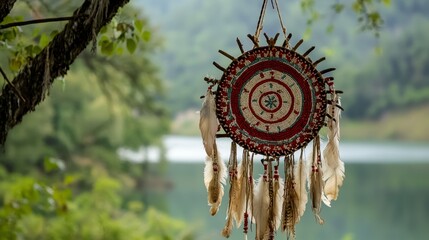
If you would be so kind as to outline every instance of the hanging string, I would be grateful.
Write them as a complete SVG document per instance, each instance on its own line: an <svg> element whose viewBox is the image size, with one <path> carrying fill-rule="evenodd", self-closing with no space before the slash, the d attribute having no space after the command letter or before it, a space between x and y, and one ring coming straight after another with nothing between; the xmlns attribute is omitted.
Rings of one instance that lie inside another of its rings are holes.
<svg viewBox="0 0 429 240"><path fill-rule="evenodd" d="M263 23L267 6L268 4L268 0L263 0L263 5L262 5L260 14L257 25L254 37L254 39L256 43L259 41L259 37L261 32L263 28ZM274 4L273 5L273 0L271 0L271 3L276 10L278 15L280 24L285 38L286 38L286 28L283 22L282 15L279 7L278 0L274 0Z"/></svg>
<svg viewBox="0 0 429 240"><path fill-rule="evenodd" d="M247 235L249 227L248 226L248 220L249 216L248 211L250 194L254 194L250 192L249 171L249 154L247 150L246 149L244 153L243 151L243 160L245 165L244 165L246 169L245 170L243 178L245 178L245 186L244 186L246 190L245 199L245 207L244 218L243 231L245 235L245 236L247 240Z"/></svg>
<svg viewBox="0 0 429 240"><path fill-rule="evenodd" d="M256 42L257 41L259 40L259 37L263 27L263 22L265 14L268 1L269 0L263 0L263 4L261 10L257 25L254 37Z"/></svg>
<svg viewBox="0 0 429 240"><path fill-rule="evenodd" d="M273 159L271 158L267 157L268 165L268 172L269 200L270 198L269 207L269 216L268 220L269 226L269 234L268 238L269 240L273 240L274 238L274 233L275 229L274 222L274 197L273 178L272 163Z"/></svg>
<svg viewBox="0 0 429 240"><path fill-rule="evenodd" d="M278 0L275 0L275 7L277 11L279 19L283 33L285 38L286 38L286 28L284 24L282 19L282 15L280 11L279 5L278 4Z"/></svg>

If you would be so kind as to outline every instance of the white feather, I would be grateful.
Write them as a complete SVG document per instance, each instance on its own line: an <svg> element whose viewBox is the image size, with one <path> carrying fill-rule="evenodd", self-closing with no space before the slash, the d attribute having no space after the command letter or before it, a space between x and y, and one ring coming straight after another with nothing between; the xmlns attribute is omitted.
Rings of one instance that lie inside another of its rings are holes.
<svg viewBox="0 0 429 240"><path fill-rule="evenodd" d="M247 151L243 151L243 158L238 167L238 174L239 192L237 196L237 201L235 205L235 211L234 218L236 223L236 227L240 227L241 223L242 222L245 210L246 192L246 182L248 182L247 172L248 170L246 165L248 164L247 157L244 155L247 155Z"/></svg>
<svg viewBox="0 0 429 240"><path fill-rule="evenodd" d="M306 206L308 199L308 195L306 185L307 184L308 172L309 168L303 156L303 154L301 154L301 156L299 160L299 163L295 165L294 173L295 179L295 189L298 199L297 211L298 213L298 222L300 218L304 214Z"/></svg>
<svg viewBox="0 0 429 240"><path fill-rule="evenodd" d="M231 146L231 153L229 161L230 184L229 197L229 202L227 210L227 220L224 228L222 231L222 236L228 238L232 232L233 224L234 219L238 228L239 223L241 224L242 219L244 211L244 202L245 198L242 197L242 189L240 175L245 169L246 164L242 163L246 161L245 157L245 153L243 153L243 159L237 168L237 156L236 143L232 141ZM242 169L244 165L244 170ZM244 191L245 194L245 188Z"/></svg>
<svg viewBox="0 0 429 240"><path fill-rule="evenodd" d="M268 233L269 235L269 225L268 221L269 217L269 207L270 203L269 194L268 188L269 184L268 182L264 181L263 176L261 176L258 181L254 191L253 204L253 215L256 225L256 240L263 240Z"/></svg>
<svg viewBox="0 0 429 240"><path fill-rule="evenodd" d="M320 224L324 224L324 220L320 217L321 207L321 203L323 200L325 204L330 205L330 202L325 202L326 197L324 197L324 193L323 191L324 187L323 176L323 172L321 169L321 164L319 161L319 157L322 158L320 154L320 139L317 134L313 141L313 151L311 155L312 163L312 169L309 180L310 184L309 188L310 190L310 195L312 202L312 209L317 222ZM324 161L321 158L320 161Z"/></svg>
<svg viewBox="0 0 429 240"><path fill-rule="evenodd" d="M211 179L212 181L213 175L213 160L208 156L206 156L204 172L204 183L207 190L208 190Z"/></svg>
<svg viewBox="0 0 429 240"><path fill-rule="evenodd" d="M224 194L224 189L223 185L225 184L226 178L226 169L225 164L222 160L217 152L216 144L214 144L213 152L212 157L206 157L205 167L204 172L204 183L207 189L208 193L208 205L211 206L210 213L211 211L211 215L215 215L217 212L221 203L222 198ZM217 172L214 171L214 165L217 165Z"/></svg>
<svg viewBox="0 0 429 240"><path fill-rule="evenodd" d="M214 143L216 138L216 133L218 129L218 121L216 115L216 110L215 99L213 95L209 89L205 95L205 99L202 106L200 113L200 119L199 126L205 150L208 156L212 155Z"/></svg>
<svg viewBox="0 0 429 240"><path fill-rule="evenodd" d="M273 209L274 215L273 217L275 229L276 230L280 227L281 223L282 213L283 197L284 193L284 184L283 179L279 178L278 181L274 180L274 194L275 192Z"/></svg>
<svg viewBox="0 0 429 240"><path fill-rule="evenodd" d="M254 154L252 154L252 157L248 159L248 170L247 175L248 179L246 193L246 202L247 208L244 210L246 211L248 215L248 219L250 223L255 223L254 214L253 215L254 203L254 190L256 187L255 179L253 177L253 160Z"/></svg>
<svg viewBox="0 0 429 240"><path fill-rule="evenodd" d="M324 192L328 201L335 200L337 199L339 191L339 187L341 187L343 183L345 176L345 171L344 162L341 161L340 157L339 148L340 130L339 126L340 116L340 109L335 106L335 104L330 105L328 110L332 113L335 120L331 120L328 125L328 142L323 152L323 162L322 166L323 176L323 180L325 183ZM332 102L340 105L340 101L337 95L334 95Z"/></svg>

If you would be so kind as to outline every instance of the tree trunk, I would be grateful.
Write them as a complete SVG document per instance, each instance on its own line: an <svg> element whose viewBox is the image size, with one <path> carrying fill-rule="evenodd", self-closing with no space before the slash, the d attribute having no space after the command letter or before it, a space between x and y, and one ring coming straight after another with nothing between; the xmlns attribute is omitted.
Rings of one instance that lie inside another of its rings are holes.
<svg viewBox="0 0 429 240"><path fill-rule="evenodd" d="M90 42L95 40L95 38L102 26L106 25L114 16L117 12L119 8L126 4L130 0L85 0L80 8L74 12L75 19L69 21L61 32L55 36L53 40L36 56L28 61L26 65L22 68L18 75L13 79L12 83L26 101L24 101L15 93L10 85L6 85L2 90L0 97L0 145L4 144L9 130L19 123L20 123L24 115L31 111L34 111L36 106L44 99L52 84L55 79L60 76L64 76L75 59L86 47ZM7 2L14 2L9 0Z"/></svg>
<svg viewBox="0 0 429 240"><path fill-rule="evenodd" d="M2 22L4 18L8 15L13 7L13 6L16 1L17 0L2 0L3 3L0 4L0 22Z"/></svg>

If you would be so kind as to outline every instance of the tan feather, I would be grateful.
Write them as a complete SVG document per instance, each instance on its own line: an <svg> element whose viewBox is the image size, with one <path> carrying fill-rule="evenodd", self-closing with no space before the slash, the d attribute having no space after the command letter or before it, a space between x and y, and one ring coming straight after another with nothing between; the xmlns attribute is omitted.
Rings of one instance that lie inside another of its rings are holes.
<svg viewBox="0 0 429 240"><path fill-rule="evenodd" d="M306 205L308 198L306 185L308 176L308 167L307 163L304 158L303 153L304 150L302 148L300 156L299 163L295 165L294 171L295 183L295 187L294 189L296 193L298 201L297 208L298 220L297 218L298 223L300 219L303 215L305 211Z"/></svg>
<svg viewBox="0 0 429 240"><path fill-rule="evenodd" d="M274 230L276 230L280 227L282 219L282 210L284 191L284 186L283 179L280 178L279 173L275 171L274 173L273 184L273 194L274 198L273 205L273 212Z"/></svg>
<svg viewBox="0 0 429 240"><path fill-rule="evenodd" d="M206 157L206 163L204 171L204 182L208 192L208 203L211 207L210 212L212 216L216 214L221 203L222 198L224 194L223 184L225 184L226 174L226 168L224 163L221 159L218 153L217 147L215 142L213 149L213 153L211 157Z"/></svg>
<svg viewBox="0 0 429 240"><path fill-rule="evenodd" d="M237 186L238 188L237 180L234 180L230 181L229 201L228 209L227 212L226 223L222 231L222 236L228 238L230 235L232 231L233 226L234 210L234 201L236 200Z"/></svg>
<svg viewBox="0 0 429 240"><path fill-rule="evenodd" d="M286 231L289 217L288 218L289 206L288 195L287 197L288 190L286 189L288 185L287 182L288 178L287 177L287 168L285 164L285 176L286 176L284 180L284 193L283 197L282 214L281 231L284 232Z"/></svg>
<svg viewBox="0 0 429 240"><path fill-rule="evenodd" d="M254 153L252 153L252 155L248 162L248 166L247 177L248 181L246 183L246 196L245 209L244 230L246 240L247 238L247 234L249 227L249 223L252 224L252 222L255 222L253 215L254 215L253 210L254 204L254 200L253 202L255 183L253 177L253 165Z"/></svg>
<svg viewBox="0 0 429 240"><path fill-rule="evenodd" d="M223 237L228 238L230 237L232 230L233 225L232 222L232 217L229 215L228 215L226 224L225 225L221 233Z"/></svg>
<svg viewBox="0 0 429 240"><path fill-rule="evenodd" d="M258 181L254 191L253 198L253 215L256 225L256 238L254 239L261 240L266 239L267 232L269 234L269 207L270 203L269 194L269 182L264 180L263 176L261 176Z"/></svg>
<svg viewBox="0 0 429 240"><path fill-rule="evenodd" d="M229 237L232 231L233 225L233 221L234 219L237 229L241 224L243 218L245 210L246 193L247 169L247 160L244 156L240 164L237 172L237 167L231 171L237 174L238 171L238 175L230 175L231 176L230 181L230 193L229 191L230 196L229 205L227 213L227 221L223 230L222 235L227 238ZM247 152L242 155L247 156Z"/></svg>
<svg viewBox="0 0 429 240"><path fill-rule="evenodd" d="M291 156L290 156L285 159L285 180L284 189L285 189L283 206L282 213L282 231L286 231L288 238L295 239L295 226L297 223L299 218L298 211L298 206L299 202L298 197L294 188L294 177L293 164L293 160Z"/></svg>
<svg viewBox="0 0 429 240"><path fill-rule="evenodd" d="M245 210L246 194L246 184L248 181L248 163L249 161L248 150L243 150L242 159L238 167L238 178L239 192L237 196L237 201L235 205L234 218L237 227L240 227L241 223L242 223Z"/></svg>
<svg viewBox="0 0 429 240"><path fill-rule="evenodd" d="M320 149L320 140L317 135L313 141L312 165L312 171L310 174L310 194L312 201L312 209L315 216L316 220L319 224L323 224L324 220L320 216L322 196L323 194L323 184L321 168Z"/></svg>
<svg viewBox="0 0 429 240"><path fill-rule="evenodd" d="M233 220L236 215L236 208L240 192L240 188L238 180L237 163L237 146L235 142L231 142L231 152L229 162L229 175L230 177L229 184L230 182L229 200L226 219L227 219L225 226L222 231L222 236L228 238L232 232L233 224Z"/></svg>
<svg viewBox="0 0 429 240"><path fill-rule="evenodd" d="M263 239L274 239L275 229L275 208L274 210L275 198L274 183L273 179L272 162L274 159L267 157L268 177L268 189L270 204L269 202L268 215L269 213L268 220L268 227L267 232L268 233L264 234Z"/></svg>
<svg viewBox="0 0 429 240"><path fill-rule="evenodd" d="M209 157L213 153L213 149L214 143L216 139L216 133L218 130L218 120L216 116L216 107L214 95L212 94L211 90L208 90L205 96L205 99L202 105L200 112L200 117L199 126L203 142L204 147L207 154Z"/></svg>
<svg viewBox="0 0 429 240"><path fill-rule="evenodd" d="M323 152L323 179L325 183L324 192L329 202L337 199L339 191L339 187L342 186L345 175L345 171L344 162L341 161L339 152L339 148L340 130L339 126L340 116L340 109L336 107L334 103L340 105L340 100L338 96L334 94L332 102L328 109L331 113L333 117L328 124L328 142Z"/></svg>

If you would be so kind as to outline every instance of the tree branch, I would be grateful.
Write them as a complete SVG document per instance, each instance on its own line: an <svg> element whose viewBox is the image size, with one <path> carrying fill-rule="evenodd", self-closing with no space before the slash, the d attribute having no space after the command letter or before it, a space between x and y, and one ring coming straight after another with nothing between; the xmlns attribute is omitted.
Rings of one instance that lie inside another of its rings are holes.
<svg viewBox="0 0 429 240"><path fill-rule="evenodd" d="M20 123L24 115L31 111L44 99L52 84L55 78L60 76L64 76L75 59L86 47L92 41L94 41L101 28L111 20L117 12L119 8L126 4L130 0L101 0L97 1L85 0L81 6L74 12L73 16L85 14L87 17L75 18L69 21L65 26L62 32L56 35L52 41L36 56L28 61L28 62L14 79L12 83L27 101L27 105L20 100L14 92L10 84L6 85L2 90L0 97L0 145L4 144L9 130L19 123Z"/></svg>
<svg viewBox="0 0 429 240"><path fill-rule="evenodd" d="M25 103L26 101L20 93L16 88L9 80L6 74L0 66L0 72L3 77L8 84L11 85L12 88L15 93L19 96L21 100Z"/></svg>
<svg viewBox="0 0 429 240"><path fill-rule="evenodd" d="M2 22L5 17L9 14L12 9L14 4L17 1L15 0L2 0L2 3L0 5L0 22Z"/></svg>
<svg viewBox="0 0 429 240"><path fill-rule="evenodd" d="M12 27L28 25L33 24L45 23L50 22L66 21L71 20L77 17L81 17L79 16L71 16L69 17L63 17L49 18L32 20L17 22L10 23L2 25L0 25L0 30Z"/></svg>

